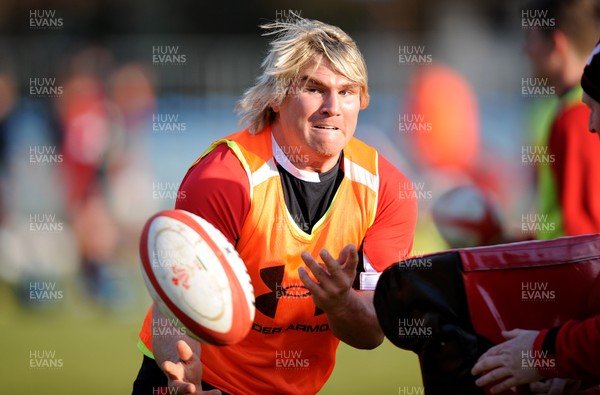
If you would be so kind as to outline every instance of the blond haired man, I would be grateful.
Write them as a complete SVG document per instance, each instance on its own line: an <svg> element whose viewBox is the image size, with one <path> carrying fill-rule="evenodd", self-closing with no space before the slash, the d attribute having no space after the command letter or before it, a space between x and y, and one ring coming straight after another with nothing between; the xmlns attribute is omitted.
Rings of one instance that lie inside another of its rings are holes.
<svg viewBox="0 0 600 395"><path fill-rule="evenodd" d="M192 166L184 178L176 207L202 216L222 231L235 246L247 267L253 282L257 309L255 321L247 338L237 345L222 347L200 344L186 336L153 336L153 326L166 324L157 308L149 310L140 335L139 347L144 354L144 361L134 385L134 394L168 393L191 394L273 394L316 394L333 371L336 350L340 340L354 347L367 349L376 347L384 340L372 304L372 294L380 271L408 255L412 246L416 217L416 203L409 192L409 181L374 149L353 137L360 110L366 108L369 101L366 65L354 41L339 28L316 21L299 18L295 23L276 23L265 26L274 37L262 66L262 74L239 102L238 110L247 128L213 143Z"/></svg>

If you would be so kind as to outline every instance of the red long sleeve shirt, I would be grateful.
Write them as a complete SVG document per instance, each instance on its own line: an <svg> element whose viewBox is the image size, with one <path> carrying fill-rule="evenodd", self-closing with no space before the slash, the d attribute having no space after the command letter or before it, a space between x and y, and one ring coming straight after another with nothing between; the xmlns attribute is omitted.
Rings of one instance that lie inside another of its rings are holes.
<svg viewBox="0 0 600 395"><path fill-rule="evenodd" d="M547 358L553 358L554 362L553 367L540 369L540 373L547 377L558 377L579 379L600 382L600 315L581 321L571 320L558 327L542 330L537 337L534 343L534 349L535 355L547 355Z"/></svg>
<svg viewBox="0 0 600 395"><path fill-rule="evenodd" d="M579 96L574 102L566 103L560 109L552 125L548 142L549 152L553 155L554 163L550 164L550 168L556 182L556 190L558 194L558 200L562 214L563 231L565 236L593 233L600 233L600 142L595 134L588 132L588 122L590 111L581 101Z"/></svg>

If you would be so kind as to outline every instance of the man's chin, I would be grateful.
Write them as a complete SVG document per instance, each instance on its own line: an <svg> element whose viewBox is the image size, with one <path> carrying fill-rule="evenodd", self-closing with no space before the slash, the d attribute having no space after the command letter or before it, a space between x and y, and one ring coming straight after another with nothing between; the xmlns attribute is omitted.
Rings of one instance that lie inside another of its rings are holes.
<svg viewBox="0 0 600 395"><path fill-rule="evenodd" d="M336 158L339 156L343 149L343 147L337 146L332 147L330 146L321 146L316 149L315 148L315 152L324 159Z"/></svg>

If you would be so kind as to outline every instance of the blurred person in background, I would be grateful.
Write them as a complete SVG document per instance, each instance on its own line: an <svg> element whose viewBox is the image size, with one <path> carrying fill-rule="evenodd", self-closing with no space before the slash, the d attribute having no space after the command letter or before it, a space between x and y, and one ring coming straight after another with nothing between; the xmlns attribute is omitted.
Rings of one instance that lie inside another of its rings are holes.
<svg viewBox="0 0 600 395"><path fill-rule="evenodd" d="M117 148L107 175L107 199L110 204L111 211L119 228L121 241L118 256L126 262L137 262L138 256L139 229L143 226L149 215L160 209L160 202L156 199L150 199L149 190L155 177L155 168L161 166L163 162L152 163L151 134L152 114L158 107L154 76L147 66L138 62L128 62L117 66L107 79L107 96L112 109L113 121L123 131L118 136ZM134 269L133 274L128 271L128 275L138 275L137 266L127 270ZM171 158L164 158L165 162Z"/></svg>
<svg viewBox="0 0 600 395"><path fill-rule="evenodd" d="M16 106L18 99L15 77L6 65L1 65L0 70L0 250L3 251L2 263L0 266L0 278L14 284L18 276L17 271L13 266L14 256L14 236L8 225L9 219L9 207L8 190L10 186L9 172L10 162L9 146L10 144L9 126L10 118Z"/></svg>
<svg viewBox="0 0 600 395"><path fill-rule="evenodd" d="M475 382L480 386L490 385L493 393L499 392L521 384L533 383L545 377L560 377L583 380L587 383L600 384L600 315L580 321L572 320L555 327L539 331L516 329L503 333L507 341L491 348L482 355L471 373L483 375ZM582 98L590 113L588 120L588 129L595 134L590 134L595 140L592 144L600 156L600 143L597 139L600 135L600 44L599 42L587 61L581 81L584 92ZM550 380L550 381L531 384L531 390L536 393L567 394L574 393L582 383L578 381ZM523 352L553 362L542 368L522 368ZM589 296L591 306L598 306L600 291ZM600 178L595 182L600 186Z"/></svg>
<svg viewBox="0 0 600 395"><path fill-rule="evenodd" d="M547 146L549 161L538 166L538 211L543 222L538 228L537 239L548 239L563 236L600 232L600 182L600 157L595 139L587 130L590 111L582 101L581 76L586 60L600 33L600 0L534 0L525 7L529 10L539 10L539 15L544 15L539 24L552 26L532 27L527 30L525 49L535 78L546 79L548 85L553 88L560 101L551 125L540 143Z"/></svg>
<svg viewBox="0 0 600 395"><path fill-rule="evenodd" d="M63 133L61 152L63 156L62 177L65 184L64 196L67 217L72 226L79 251L84 289L91 297L100 302L107 302L111 297L112 291L107 267L114 259L119 240L119 231L107 205L105 193L107 169L114 149L115 135L116 131L110 120L109 108L102 78L112 64L112 57L106 50L99 48L87 48L75 54L68 60L69 64L62 95L56 102Z"/></svg>
<svg viewBox="0 0 600 395"><path fill-rule="evenodd" d="M4 216L5 205L6 173L8 172L9 130L8 126L9 118L16 104L17 96L16 82L13 73L9 71L6 67L0 67L0 227L5 219Z"/></svg>
<svg viewBox="0 0 600 395"><path fill-rule="evenodd" d="M131 201L136 195L148 196L146 190L133 181L133 173L137 173L138 180L150 180L148 162L140 153L148 149L141 143L144 120L148 123L149 113L155 108L155 98L151 80L141 65L131 64L115 67L112 55L108 50L98 47L89 47L73 55L70 59L63 94L57 101L57 108L63 131L62 153L64 160L61 168L65 190L65 206L79 250L84 291L98 302L109 307L122 307L127 304L126 292L128 288L121 279L125 275L123 265L128 257L123 251L128 244L125 236L132 238L136 215L143 215L132 209L135 207L143 213L145 206Z"/></svg>
<svg viewBox="0 0 600 395"><path fill-rule="evenodd" d="M69 226L63 222L62 193L55 187L59 182L58 173L62 163L59 148L61 135L54 108L54 100L36 94L29 89L23 95L19 88L24 73L23 69L11 63L20 56L2 48L0 67L0 132L3 142L1 155L0 186L1 191L0 248L2 255L0 263L0 278L10 286L21 306L36 309L54 308L59 304L47 303L43 297L32 296L31 289L47 281L53 282L55 287L61 288L63 279L74 272L76 255Z"/></svg>
<svg viewBox="0 0 600 395"><path fill-rule="evenodd" d="M505 187L516 181L509 179L510 175L505 166L499 165L500 159L494 156L494 152L483 144L480 132L479 105L473 86L458 71L449 66L439 63L433 63L419 68L411 80L408 92L405 113L401 113L399 123L399 144L412 146L408 153L417 165L420 179L436 190L431 194L436 196L428 206L428 199L422 199L422 210L430 210L432 220L442 238L450 248L468 247L495 244L505 241L501 212L498 201L506 202L511 199L510 188Z"/></svg>
<svg viewBox="0 0 600 395"><path fill-rule="evenodd" d="M449 179L454 183L463 182L473 177L478 170L478 161L481 145L479 107L476 95L470 83L458 71L444 64L432 63L417 69L410 82L404 112L400 115L399 125L401 138L400 144L410 144L414 147L410 153L418 166L424 170L442 173L442 178ZM405 118L411 122L403 121Z"/></svg>

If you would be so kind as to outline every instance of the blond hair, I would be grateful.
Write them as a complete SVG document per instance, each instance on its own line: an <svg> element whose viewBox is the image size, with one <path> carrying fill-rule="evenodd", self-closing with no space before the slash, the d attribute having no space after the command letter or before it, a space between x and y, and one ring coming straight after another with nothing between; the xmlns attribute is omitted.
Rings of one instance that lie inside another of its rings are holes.
<svg viewBox="0 0 600 395"><path fill-rule="evenodd" d="M247 90L237 105L236 112L240 115L241 123L248 125L250 133L257 133L274 120L276 114L271 107L280 105L292 84L297 78L302 68L312 60L324 56L328 59L334 70L360 86L360 94L361 108L366 108L369 102L367 70L365 62L355 42L343 31L339 28L319 21L306 19L295 15L291 22L275 22L259 26L268 31L263 35L272 35L276 36L270 44L270 49L268 54L261 65L262 73L257 79L255 85Z"/></svg>

